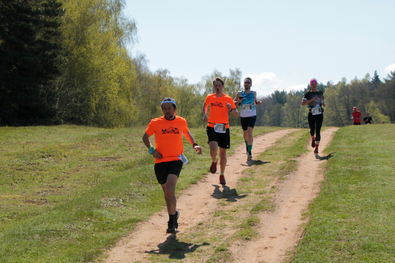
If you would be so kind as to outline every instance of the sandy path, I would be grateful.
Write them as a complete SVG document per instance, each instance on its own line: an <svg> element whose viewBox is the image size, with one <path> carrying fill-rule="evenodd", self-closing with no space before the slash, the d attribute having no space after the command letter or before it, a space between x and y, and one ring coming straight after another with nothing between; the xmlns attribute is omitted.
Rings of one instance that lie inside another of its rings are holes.
<svg viewBox="0 0 395 263"><path fill-rule="evenodd" d="M106 262L111 263L116 262L120 262L124 263L129 262L142 261L149 256L145 251L151 251L157 249L159 244L163 242L169 236L165 233L168 217L167 212L164 210L151 217L149 221L138 225L135 231L121 241L112 249L108 253L108 258ZM189 189L177 199L177 208L180 212L179 230L184 231L189 228L195 226L202 220L206 220L211 211L215 210L218 200L212 196L213 192L213 185L218 185L218 170L216 175L210 174L205 178ZM249 167L245 165L246 161L245 145L241 145L235 150L235 154L229 157L225 173L227 185L230 189L234 189L241 174L244 169ZM277 140L294 130L288 129L286 130L281 130L263 135L254 139L254 153L257 154L264 151L273 145Z"/></svg>
<svg viewBox="0 0 395 263"><path fill-rule="evenodd" d="M303 236L304 231L303 224L308 222L307 218L303 219L301 214L308 209L308 206L319 193L321 182L324 179L321 167L331 155L323 154L313 154L310 144L308 152L299 158L299 167L296 171L288 175L287 180L278 181L276 186L278 190L274 194L275 209L274 212L266 212L261 214L260 217L262 224L259 230L259 234L262 238L254 241L233 246L231 250L235 257L237 262L258 262L265 263L284 262L287 252L291 252L299 242ZM320 151L321 153L332 139L337 128L331 128L321 132L323 138L325 138L320 145Z"/></svg>
<svg viewBox="0 0 395 263"><path fill-rule="evenodd" d="M299 159L300 164L297 171L289 175L289 179L276 182L278 189L275 194L275 211L261 214L261 225L259 233L262 238L257 240L236 244L229 249L237 262L283 262L286 253L294 248L300 240L303 230L300 225L308 221L302 219L301 214L308 208L308 204L318 195L323 174L320 167L327 159L313 154L310 146L310 151ZM167 212L164 210L157 213L147 222L139 224L134 232L122 240L112 249L107 253L108 257L106 262L110 263L119 262L145 262L150 255L146 252L157 250L159 244L166 240L169 235L165 234L168 217ZM210 220L210 214L217 208L218 200L213 195L214 185L218 185L218 172L214 175L210 174L204 179L194 185L178 198L177 208L180 212L179 229L181 233L196 225L203 220ZM245 145L241 145L236 149L235 154L228 158L228 163L225 174L228 188L232 189L236 188L238 180L244 169L249 168L246 164ZM254 138L254 154L263 152L281 138L295 130L289 129L270 133ZM327 129L321 133L324 139L320 147L321 153L333 136L336 129Z"/></svg>

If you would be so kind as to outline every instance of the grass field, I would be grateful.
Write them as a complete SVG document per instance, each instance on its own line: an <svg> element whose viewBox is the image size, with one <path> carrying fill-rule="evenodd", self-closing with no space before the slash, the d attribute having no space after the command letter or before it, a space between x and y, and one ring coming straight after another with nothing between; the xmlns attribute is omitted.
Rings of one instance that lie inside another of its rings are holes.
<svg viewBox="0 0 395 263"><path fill-rule="evenodd" d="M104 129L66 125L50 127L24 127L14 128L8 127L0 128L0 161L1 165L0 176L0 262L84 262L93 260L118 239L133 230L138 222L146 219L153 213L164 207L163 193L153 173L153 158L148 153L141 139L144 132L144 127L129 129ZM182 178L177 185L178 194L191 184L195 183L207 173L210 160L207 150L205 129L191 129L197 142L203 146L204 156L195 155L191 146L186 142L185 153L191 162L183 168ZM242 133L239 127L235 127L231 133L231 140L234 145L242 144ZM272 131L278 128L257 128L255 134Z"/></svg>
<svg viewBox="0 0 395 263"><path fill-rule="evenodd" d="M2 262L84 262L93 261L120 238L134 229L137 223L164 207L163 193L156 181L153 171L153 160L141 140L144 131L144 127L129 129L104 129L63 125L50 127L0 127L0 258ZM326 153L332 155L327 164L322 193L311 206L310 212L305 215L312 219L307 227L307 232L294 257L292 262L395 262L394 228L395 216L394 194L395 182L393 170L394 166L395 132L393 125L372 125L368 126L351 126L340 129ZM177 195L208 173L209 158L204 129L191 129L192 134L203 147L204 154L200 156L193 153L192 147L186 142L185 153L190 162L183 170L181 179L177 185ZM267 152L265 158L271 158L270 170L266 177L270 178L270 172L281 173L295 169L294 161L285 161L301 154L306 150L302 147L308 138L307 130L297 133L301 140L291 136L286 143ZM254 210L270 209L270 203L260 203L258 198L250 206L240 207L251 215L243 222L239 222L239 231L219 242L208 261L215 262L217 257L226 256L226 246L237 238L248 239L254 225ZM269 171L250 171L240 183L239 194L250 191L250 177L254 178L254 173L264 173ZM241 128L233 127L231 134L232 145L243 143ZM266 133L279 128L256 127L254 134ZM211 248L203 246L191 256L198 258L205 249L207 253ZM217 215L226 219L230 216L226 209ZM267 194L257 191L251 197ZM186 238L199 240L199 236Z"/></svg>
<svg viewBox="0 0 395 263"><path fill-rule="evenodd" d="M306 215L312 217L307 227L307 232L299 246L298 251L292 262L395 262L395 176L394 172L395 164L394 154L395 150L395 125L365 125L363 126L350 126L338 130L334 139L326 152L334 156L328 160L325 176L325 181L320 195L310 207L310 212Z"/></svg>

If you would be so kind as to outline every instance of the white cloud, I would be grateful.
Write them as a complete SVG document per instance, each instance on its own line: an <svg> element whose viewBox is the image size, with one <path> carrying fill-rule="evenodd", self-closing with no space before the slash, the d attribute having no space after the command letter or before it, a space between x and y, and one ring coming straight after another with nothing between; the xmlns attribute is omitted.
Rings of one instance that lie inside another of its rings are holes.
<svg viewBox="0 0 395 263"><path fill-rule="evenodd" d="M271 94L276 90L281 91L285 90L287 92L301 90L305 88L307 84L302 84L288 83L284 80L277 77L275 73L271 72L263 72L259 74L248 74L242 78L249 77L252 79L252 87L251 89L257 92L258 97L267 96Z"/></svg>
<svg viewBox="0 0 395 263"><path fill-rule="evenodd" d="M395 71L395 64L392 64L388 66L385 68L385 73L388 74L392 72L393 71Z"/></svg>

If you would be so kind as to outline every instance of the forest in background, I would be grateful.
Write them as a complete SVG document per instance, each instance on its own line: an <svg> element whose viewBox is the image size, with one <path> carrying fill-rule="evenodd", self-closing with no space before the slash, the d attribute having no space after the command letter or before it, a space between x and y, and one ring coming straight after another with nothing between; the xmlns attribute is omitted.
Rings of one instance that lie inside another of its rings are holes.
<svg viewBox="0 0 395 263"><path fill-rule="evenodd" d="M162 115L160 108L160 100L165 97L172 97L178 102L177 114L186 118L190 127L204 127L201 109L206 95L213 92L212 81L214 77L221 76L225 82L224 92L233 98L242 87L242 69L230 69L228 75L216 70L202 77L201 83L189 84L187 79L172 77L167 69L151 71L147 65L148 61L144 54L131 55L130 49L138 42L136 22L124 15L125 0L81 0L77 1L65 0L9 0L0 2L0 126L54 125L63 123L112 128L147 125L151 119ZM353 106L357 106L364 116L370 111L374 123L395 122L395 71L381 80L376 71L372 77L368 74L361 80L356 78L348 83L345 78L336 83L320 83L318 89L324 91L326 103L323 125L340 127L352 124L351 114ZM301 107L301 101L309 86L302 91L277 91L266 97L260 97L263 105L257 106L257 125L266 126L307 127L307 107ZM237 125L240 120L230 117L230 125Z"/></svg>

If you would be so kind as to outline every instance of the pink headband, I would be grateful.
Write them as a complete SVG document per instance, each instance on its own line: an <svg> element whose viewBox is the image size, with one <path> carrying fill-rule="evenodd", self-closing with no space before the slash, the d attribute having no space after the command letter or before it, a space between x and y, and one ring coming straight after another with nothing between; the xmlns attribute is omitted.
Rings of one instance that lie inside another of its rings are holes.
<svg viewBox="0 0 395 263"><path fill-rule="evenodd" d="M310 85L313 83L318 83L316 79L314 77L312 80L311 78Z"/></svg>

